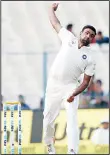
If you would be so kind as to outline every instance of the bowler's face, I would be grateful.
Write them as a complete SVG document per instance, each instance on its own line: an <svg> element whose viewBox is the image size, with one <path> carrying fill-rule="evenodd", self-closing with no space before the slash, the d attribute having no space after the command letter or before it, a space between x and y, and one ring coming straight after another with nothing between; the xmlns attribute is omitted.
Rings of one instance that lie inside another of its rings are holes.
<svg viewBox="0 0 110 155"><path fill-rule="evenodd" d="M86 46L90 44L94 38L95 36L95 32L92 30L88 28L86 29L82 32L81 31L80 39L83 45Z"/></svg>

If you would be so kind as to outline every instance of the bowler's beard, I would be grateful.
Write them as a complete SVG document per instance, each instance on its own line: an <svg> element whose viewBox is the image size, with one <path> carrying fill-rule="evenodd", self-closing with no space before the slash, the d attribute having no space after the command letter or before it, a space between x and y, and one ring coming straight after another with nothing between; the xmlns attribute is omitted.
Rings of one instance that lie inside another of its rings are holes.
<svg viewBox="0 0 110 155"><path fill-rule="evenodd" d="M81 39L81 43L85 46L88 46L90 44L89 40Z"/></svg>

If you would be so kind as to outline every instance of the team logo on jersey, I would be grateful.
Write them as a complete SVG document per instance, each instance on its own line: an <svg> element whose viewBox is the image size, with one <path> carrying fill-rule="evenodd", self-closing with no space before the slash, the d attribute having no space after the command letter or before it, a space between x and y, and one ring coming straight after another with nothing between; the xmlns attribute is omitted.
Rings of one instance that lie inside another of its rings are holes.
<svg viewBox="0 0 110 155"><path fill-rule="evenodd" d="M82 58L85 59L88 57L86 55L82 55Z"/></svg>

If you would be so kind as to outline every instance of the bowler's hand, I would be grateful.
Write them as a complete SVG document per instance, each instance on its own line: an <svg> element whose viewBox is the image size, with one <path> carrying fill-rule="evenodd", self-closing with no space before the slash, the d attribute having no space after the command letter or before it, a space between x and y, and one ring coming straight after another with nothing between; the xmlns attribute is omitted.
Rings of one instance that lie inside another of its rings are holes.
<svg viewBox="0 0 110 155"><path fill-rule="evenodd" d="M55 1L52 5L53 10L56 11L58 7L59 3L55 3Z"/></svg>
<svg viewBox="0 0 110 155"><path fill-rule="evenodd" d="M67 103L68 102L70 103L74 101L74 96L73 95L71 96L67 99Z"/></svg>

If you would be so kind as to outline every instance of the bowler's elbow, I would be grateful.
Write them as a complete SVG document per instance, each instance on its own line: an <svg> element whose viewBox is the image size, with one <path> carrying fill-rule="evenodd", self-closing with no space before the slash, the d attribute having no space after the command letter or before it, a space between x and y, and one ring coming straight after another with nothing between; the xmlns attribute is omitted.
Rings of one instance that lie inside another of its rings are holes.
<svg viewBox="0 0 110 155"><path fill-rule="evenodd" d="M87 86L88 87L91 80L92 76L87 76L89 75L84 74L83 84L86 90Z"/></svg>

